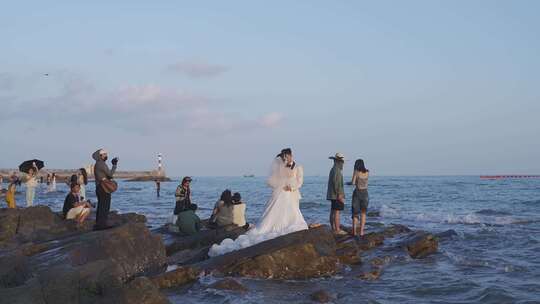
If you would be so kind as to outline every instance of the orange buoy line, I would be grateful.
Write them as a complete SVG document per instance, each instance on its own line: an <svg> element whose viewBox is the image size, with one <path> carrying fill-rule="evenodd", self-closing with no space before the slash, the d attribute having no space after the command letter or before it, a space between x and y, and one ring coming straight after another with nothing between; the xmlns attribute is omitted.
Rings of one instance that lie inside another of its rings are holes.
<svg viewBox="0 0 540 304"><path fill-rule="evenodd" d="M517 179L536 178L540 178L540 175L483 175L479 177L482 179Z"/></svg>

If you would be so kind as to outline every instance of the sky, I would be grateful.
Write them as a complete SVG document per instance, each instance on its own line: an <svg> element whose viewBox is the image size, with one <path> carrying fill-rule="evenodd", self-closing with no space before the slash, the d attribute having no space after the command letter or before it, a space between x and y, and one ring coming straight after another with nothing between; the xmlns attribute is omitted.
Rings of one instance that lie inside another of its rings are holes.
<svg viewBox="0 0 540 304"><path fill-rule="evenodd" d="M0 168L13 168L26 159L39 158L50 168L75 168L92 163L91 153L102 147L120 158L120 170L148 170L156 167L156 153L163 153L165 169L171 176L232 176L246 174L266 175L273 157L283 148L290 147L307 175L326 175L332 164L328 157L340 151L349 159L344 170L351 171L355 159L362 158L373 175L455 175L540 173L540 122L540 31L540 1L154 1L0 1L0 145Z"/></svg>

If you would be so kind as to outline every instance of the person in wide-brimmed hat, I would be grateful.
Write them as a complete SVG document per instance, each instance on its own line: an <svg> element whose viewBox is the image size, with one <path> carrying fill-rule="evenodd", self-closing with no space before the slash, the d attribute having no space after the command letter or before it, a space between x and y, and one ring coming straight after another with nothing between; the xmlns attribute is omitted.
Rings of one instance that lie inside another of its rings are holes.
<svg viewBox="0 0 540 304"><path fill-rule="evenodd" d="M345 198L344 191L343 176L342 172L345 159L344 155L341 153L337 153L333 156L329 157L330 159L334 160L334 164L329 174L327 196L327 200L331 201L330 223L334 233L342 235L347 234L345 231L341 230L340 225L340 211L344 210L344 204Z"/></svg>
<svg viewBox="0 0 540 304"><path fill-rule="evenodd" d="M108 224L108 218L111 202L111 194L104 190L101 184L104 180L111 180L117 168L118 158L113 158L111 162L113 166L111 170L106 163L108 156L108 152L104 149L99 149L91 155L96 162L94 166L94 175L96 187L96 193L98 201L96 216L96 223L93 229L98 230L110 228Z"/></svg>

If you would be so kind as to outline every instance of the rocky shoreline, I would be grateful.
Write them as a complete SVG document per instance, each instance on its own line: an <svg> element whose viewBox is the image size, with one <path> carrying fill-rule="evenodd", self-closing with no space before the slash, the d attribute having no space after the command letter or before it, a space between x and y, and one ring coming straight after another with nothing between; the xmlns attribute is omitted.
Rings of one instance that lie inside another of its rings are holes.
<svg viewBox="0 0 540 304"><path fill-rule="evenodd" d="M169 177L157 174L155 170L153 171L116 171L114 175L115 179L125 179L128 181L153 181L158 180L164 182L172 181ZM57 183L63 182L66 178L70 178L72 175L77 173L77 169L43 169L39 171L38 177L46 178L48 173L55 173L57 176ZM0 173L4 178L4 182L7 183L8 181L8 177L15 171L18 175L23 174L17 169L0 169ZM93 179L93 175L89 175L89 179Z"/></svg>
<svg viewBox="0 0 540 304"><path fill-rule="evenodd" d="M242 277L279 280L301 280L339 275L351 276L358 280L377 280L389 265L413 259L421 259L438 251L438 238L451 237L452 231L437 235L422 231L414 231L403 225L386 225L370 223L371 232L362 238L337 237L324 225L293 233L260 243L254 246L209 259L207 255L209 246L226 238L236 238L247 230L234 226L213 230L204 230L196 236L183 236L166 226L151 230L146 226L146 217L134 213L124 214L111 213L111 223L116 227L102 231L91 231L93 221L87 221L83 227L76 227L74 222L65 220L44 205L21 209L0 209L0 298L7 303L140 303L153 304L170 303L164 292L171 288L188 288L202 276L211 274L221 279L207 287L245 293L247 289L233 277ZM311 301L324 302L332 301L334 297L329 291L319 290L311 296Z"/></svg>

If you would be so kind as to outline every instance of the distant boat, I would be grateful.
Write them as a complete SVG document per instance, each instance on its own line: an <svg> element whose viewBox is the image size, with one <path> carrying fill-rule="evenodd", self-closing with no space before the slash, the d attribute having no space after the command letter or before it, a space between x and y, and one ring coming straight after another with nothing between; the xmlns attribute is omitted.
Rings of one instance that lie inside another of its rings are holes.
<svg viewBox="0 0 540 304"><path fill-rule="evenodd" d="M243 175L243 177L248 178L252 178L256 176L252 174L248 174L250 175Z"/></svg>

